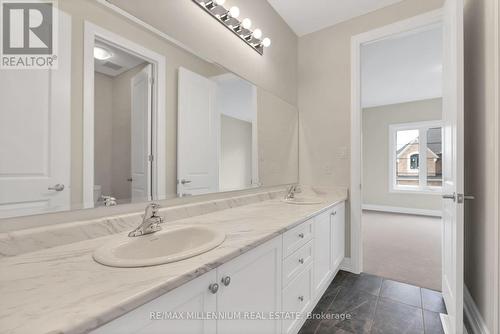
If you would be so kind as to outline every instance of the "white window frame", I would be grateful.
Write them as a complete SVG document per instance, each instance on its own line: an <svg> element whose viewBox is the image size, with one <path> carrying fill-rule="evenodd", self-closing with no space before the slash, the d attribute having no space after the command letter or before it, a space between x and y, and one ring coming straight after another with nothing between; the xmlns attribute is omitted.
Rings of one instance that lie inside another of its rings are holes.
<svg viewBox="0 0 500 334"><path fill-rule="evenodd" d="M430 186L427 185L427 130L431 128L443 127L443 123L440 119L435 121L429 121L393 124L389 125L389 192L394 193L424 193L440 195L442 192L442 187ZM419 179L419 186L397 185L396 167L397 155L397 132L407 130L419 130L419 167L418 171Z"/></svg>

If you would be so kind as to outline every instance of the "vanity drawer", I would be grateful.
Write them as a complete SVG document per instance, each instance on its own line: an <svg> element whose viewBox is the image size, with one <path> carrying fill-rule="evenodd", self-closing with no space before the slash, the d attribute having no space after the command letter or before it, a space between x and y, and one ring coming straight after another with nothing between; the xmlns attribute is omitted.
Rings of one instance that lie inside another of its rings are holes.
<svg viewBox="0 0 500 334"><path fill-rule="evenodd" d="M301 313L301 317L286 319L283 320L283 332L285 334L298 332L299 327L305 322L305 318L310 310L312 301L312 274L313 276L312 264L307 269L298 275L283 291L283 311L286 312Z"/></svg>
<svg viewBox="0 0 500 334"><path fill-rule="evenodd" d="M299 249L284 260L283 265L283 286L287 285L299 274L312 263L313 259L313 239Z"/></svg>
<svg viewBox="0 0 500 334"><path fill-rule="evenodd" d="M283 234L283 257L286 258L308 242L313 239L313 218L288 231Z"/></svg>

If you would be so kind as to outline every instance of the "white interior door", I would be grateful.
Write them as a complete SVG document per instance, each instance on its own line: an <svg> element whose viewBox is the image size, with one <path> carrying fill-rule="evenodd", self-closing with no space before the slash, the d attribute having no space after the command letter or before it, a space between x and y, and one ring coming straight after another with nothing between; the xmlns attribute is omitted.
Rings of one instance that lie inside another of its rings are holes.
<svg viewBox="0 0 500 334"><path fill-rule="evenodd" d="M59 63L57 69L15 70L16 69L0 70L0 218L56 211L70 209L70 112L71 24L69 17L59 12Z"/></svg>
<svg viewBox="0 0 500 334"><path fill-rule="evenodd" d="M181 196L203 194L218 191L218 134L219 128L214 106L215 100L215 83L207 78L183 68L179 68L178 91L178 140L177 193Z"/></svg>
<svg viewBox="0 0 500 334"><path fill-rule="evenodd" d="M443 197L448 198L443 200L443 226L442 241L443 271L442 290L448 313L443 322L446 333L463 334L463 276L464 244L464 206L463 202L464 176L463 115L464 111L463 96L463 0L446 0L444 6L443 28L444 32L443 67L443 118L444 122L443 137Z"/></svg>
<svg viewBox="0 0 500 334"><path fill-rule="evenodd" d="M151 128L152 106L152 65L148 64L137 74L132 78L131 85L131 98L132 100L131 117L131 193L132 201L138 201L151 200L151 167L152 163L151 146Z"/></svg>

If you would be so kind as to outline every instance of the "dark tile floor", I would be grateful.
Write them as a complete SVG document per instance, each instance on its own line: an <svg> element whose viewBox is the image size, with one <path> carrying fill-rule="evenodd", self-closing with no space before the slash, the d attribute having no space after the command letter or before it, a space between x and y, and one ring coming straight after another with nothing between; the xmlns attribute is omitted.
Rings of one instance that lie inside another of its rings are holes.
<svg viewBox="0 0 500 334"><path fill-rule="evenodd" d="M320 314L324 315L323 319L308 319L298 334L332 334L337 333L344 334L349 333L362 334L366 333L379 334L421 334L444 334L438 313L447 313L441 293L418 287L367 274L356 275L344 271L340 271L319 302L313 312L317 318Z"/></svg>

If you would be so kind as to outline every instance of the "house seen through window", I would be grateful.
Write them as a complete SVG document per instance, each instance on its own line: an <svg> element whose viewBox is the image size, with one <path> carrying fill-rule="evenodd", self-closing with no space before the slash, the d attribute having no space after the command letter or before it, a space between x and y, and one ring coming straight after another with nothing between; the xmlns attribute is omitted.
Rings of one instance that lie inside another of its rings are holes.
<svg viewBox="0 0 500 334"><path fill-rule="evenodd" d="M392 190L425 191L440 191L442 186L442 128L439 120L431 122L425 122L391 125L389 131L392 155L390 176Z"/></svg>

